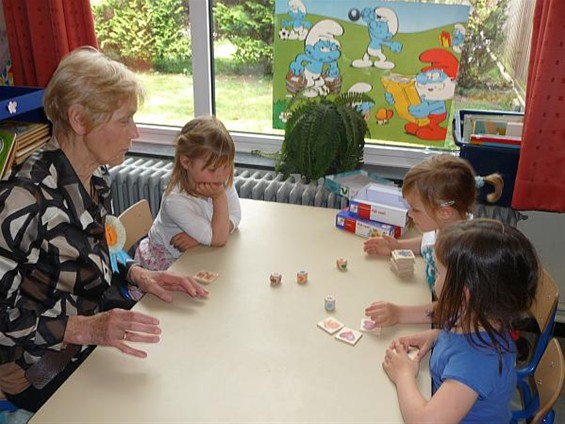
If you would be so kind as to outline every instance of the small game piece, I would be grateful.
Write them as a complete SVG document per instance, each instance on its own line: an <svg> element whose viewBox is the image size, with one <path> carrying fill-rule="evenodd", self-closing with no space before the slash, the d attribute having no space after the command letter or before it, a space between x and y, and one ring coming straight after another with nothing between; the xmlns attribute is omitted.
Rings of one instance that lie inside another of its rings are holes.
<svg viewBox="0 0 565 424"><path fill-rule="evenodd" d="M272 273L270 276L270 282L271 286L277 286L281 283L282 279L282 275L279 273Z"/></svg>
<svg viewBox="0 0 565 424"><path fill-rule="evenodd" d="M362 336L363 334L357 331L347 327L344 327L340 330L339 330L335 337L338 340L342 341L351 345L355 345Z"/></svg>
<svg viewBox="0 0 565 424"><path fill-rule="evenodd" d="M375 322L368 318L364 318L361 320L360 327L360 331L374 334L379 335L381 334L382 327L378 326L377 326Z"/></svg>
<svg viewBox="0 0 565 424"><path fill-rule="evenodd" d="M329 317L317 323L317 326L331 335L338 331L345 326L344 325L344 324L332 317Z"/></svg>
<svg viewBox="0 0 565 424"><path fill-rule="evenodd" d="M324 306L325 310L329 312L333 312L335 309L335 297L330 295L328 296L326 296L324 300Z"/></svg>
<svg viewBox="0 0 565 424"><path fill-rule="evenodd" d="M305 271L299 271L297 274L297 283L300 284L304 284L307 282L308 278L308 273Z"/></svg>
<svg viewBox="0 0 565 424"><path fill-rule="evenodd" d="M202 270L198 272L192 277L196 280L196 281L202 284L207 284L211 283L217 279L219 275L218 273Z"/></svg>
<svg viewBox="0 0 565 424"><path fill-rule="evenodd" d="M347 268L347 260L344 258L338 258L336 261L337 268L342 271L345 271Z"/></svg>

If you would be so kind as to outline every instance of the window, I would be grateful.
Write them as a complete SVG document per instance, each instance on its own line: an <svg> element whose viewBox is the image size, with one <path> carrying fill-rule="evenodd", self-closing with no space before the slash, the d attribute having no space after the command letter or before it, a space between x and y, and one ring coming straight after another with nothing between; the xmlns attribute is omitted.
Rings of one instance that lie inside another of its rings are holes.
<svg viewBox="0 0 565 424"><path fill-rule="evenodd" d="M238 151L243 152L258 150L268 153L279 151L284 131L272 129L272 71L263 63L248 66L236 66L233 59L238 47L232 38L238 36L237 32L220 18L219 13L237 10L238 4L249 3L245 0L152 0L146 1L134 0L127 3L155 12L156 4L169 4L171 9L184 5L186 16L190 15L190 25L177 21L181 34L188 36L190 52L186 54L186 63L167 64L177 66L176 72L169 73L154 67L150 72L138 67L139 75L148 91L148 99L136 116L140 131L140 141L170 144L179 127L196 115L214 112L226 125L234 137ZM433 153L430 149L379 144L366 146L365 163L382 166L407 168L420 161L428 154ZM510 89L503 94L492 87L478 95L471 89L456 98L452 106L452 111L462 108L504 109L516 108L517 104ZM509 3L508 14L511 27L515 29L524 26L524 19L531 24L531 17L527 16L523 0L503 0ZM507 48L501 62L516 68L515 57L522 55L520 63L527 63L527 55L522 51L509 58ZM152 40L151 36L137 37L130 41L130 50L136 49L141 53L153 46L135 45L141 40ZM115 3L119 0L91 0L94 8L106 3ZM102 25L100 15L95 14L98 34L100 39ZM125 20L130 27L135 24L134 16L141 16L138 11ZM513 46L530 45L524 35L520 35L520 43L514 42ZM263 0L252 3L261 5L275 2L273 0ZM169 20L183 15L181 10L170 15ZM501 79L494 68L488 76ZM103 50L107 52L111 45L100 43ZM140 60L132 64L142 65L144 61ZM274 25L270 35L274 36ZM250 29L242 31L248 33Z"/></svg>

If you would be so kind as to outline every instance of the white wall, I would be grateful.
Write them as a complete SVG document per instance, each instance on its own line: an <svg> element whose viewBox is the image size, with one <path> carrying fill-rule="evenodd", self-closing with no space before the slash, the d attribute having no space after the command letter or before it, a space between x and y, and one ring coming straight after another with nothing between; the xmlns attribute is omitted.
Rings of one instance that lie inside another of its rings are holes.
<svg viewBox="0 0 565 424"><path fill-rule="evenodd" d="M565 214L542 212L535 212L529 211L524 213L529 219L518 222L518 227L532 242L536 248L543 264L559 286L561 296L557 318L559 322L565 322Z"/></svg>

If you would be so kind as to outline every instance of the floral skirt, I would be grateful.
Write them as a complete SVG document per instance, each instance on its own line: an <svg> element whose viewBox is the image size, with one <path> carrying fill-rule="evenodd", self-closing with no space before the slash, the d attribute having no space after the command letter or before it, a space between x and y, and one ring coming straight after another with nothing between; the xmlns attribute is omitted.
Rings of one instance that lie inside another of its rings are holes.
<svg viewBox="0 0 565 424"><path fill-rule="evenodd" d="M135 253L135 262L147 269L159 271L168 269L174 260L163 245L157 245L150 243L148 238L144 238L140 243Z"/></svg>

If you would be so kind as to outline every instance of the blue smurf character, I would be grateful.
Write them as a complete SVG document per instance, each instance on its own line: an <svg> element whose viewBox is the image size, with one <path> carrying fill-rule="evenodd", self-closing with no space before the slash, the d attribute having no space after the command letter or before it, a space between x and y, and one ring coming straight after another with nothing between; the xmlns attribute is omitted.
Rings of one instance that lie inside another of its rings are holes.
<svg viewBox="0 0 565 424"><path fill-rule="evenodd" d="M306 38L309 29L313 25L306 18L307 13L304 5L301 0L288 0L289 8L288 14L291 20L282 20L282 25L284 28L291 27L290 31L286 32L284 38L281 31L278 33L281 38L294 40L298 39L302 41Z"/></svg>
<svg viewBox="0 0 565 424"><path fill-rule="evenodd" d="M402 50L402 43L395 41L391 41L398 31L398 20L395 12L389 8L381 7L376 9L368 8L364 8L361 12L361 17L363 21L367 23L370 40L367 50L362 59L357 59L352 62L352 66L356 68L367 68L373 66L380 69L391 69L395 67L395 63L388 61L382 49L384 45L392 51L397 53ZM373 57L378 58L373 63L371 59Z"/></svg>
<svg viewBox="0 0 565 424"><path fill-rule="evenodd" d="M343 28L337 22L327 19L316 23L309 32L305 42L305 47L304 52L296 56L295 60L290 63L290 70L294 76L299 76L303 74L305 81L305 85L302 92L305 97L326 96L330 91L327 84L340 77L340 72L337 61L341 54L339 41L334 38L343 34Z"/></svg>
<svg viewBox="0 0 565 424"><path fill-rule="evenodd" d="M457 53L461 53L464 42L465 34L465 29L463 25L461 24L455 24L454 29L451 34L452 36L451 45L453 50Z"/></svg>

